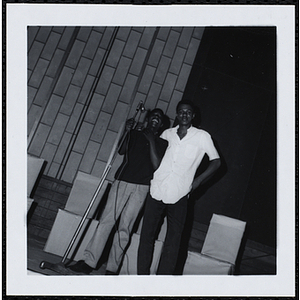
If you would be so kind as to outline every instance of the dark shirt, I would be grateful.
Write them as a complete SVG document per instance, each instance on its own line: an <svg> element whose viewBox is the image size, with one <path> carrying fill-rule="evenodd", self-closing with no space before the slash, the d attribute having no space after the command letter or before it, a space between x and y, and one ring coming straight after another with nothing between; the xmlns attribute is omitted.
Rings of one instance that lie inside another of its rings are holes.
<svg viewBox="0 0 300 300"><path fill-rule="evenodd" d="M122 163L118 169L115 175L115 179L124 181L126 182L144 185L150 185L150 180L152 179L154 171L155 171L151 161L150 154L150 147L149 142L145 136L142 131L132 130L127 134L129 134L129 138L127 142L126 152ZM168 145L167 141L155 135L155 144L158 155L160 160L161 160L165 152Z"/></svg>

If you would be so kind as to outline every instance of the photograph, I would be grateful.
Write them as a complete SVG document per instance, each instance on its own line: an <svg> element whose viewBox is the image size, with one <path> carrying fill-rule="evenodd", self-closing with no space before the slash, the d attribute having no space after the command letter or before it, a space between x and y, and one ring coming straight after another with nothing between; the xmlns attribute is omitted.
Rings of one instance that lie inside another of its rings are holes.
<svg viewBox="0 0 300 300"><path fill-rule="evenodd" d="M210 8L211 18L207 15L205 6L185 6L181 11L184 20L177 21L180 7L116 7L97 5L36 5L37 15L32 16L32 6L21 8L12 4L8 11L8 45L7 49L8 109L8 156L14 169L8 173L8 186L14 191L7 194L7 293L25 295L147 296L292 296L295 292L295 88L295 75L287 71L294 71L294 19L286 24L286 15L293 16L294 6L282 6L281 17L277 5L247 10L245 6ZM17 288L12 277L15 272L26 279ZM21 46L14 55L8 50L17 46L17 35ZM72 17L67 23L63 17L69 7ZM18 17L25 13L25 20L17 27ZM116 15L124 13L124 21L117 21ZM14 269L18 255L23 261ZM18 180L24 185L18 188L14 182ZM223 25L218 17L224 16Z"/></svg>

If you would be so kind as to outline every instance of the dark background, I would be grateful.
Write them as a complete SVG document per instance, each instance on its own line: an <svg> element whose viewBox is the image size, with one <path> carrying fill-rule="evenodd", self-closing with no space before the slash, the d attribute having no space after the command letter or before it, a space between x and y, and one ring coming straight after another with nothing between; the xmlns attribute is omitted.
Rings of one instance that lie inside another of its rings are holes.
<svg viewBox="0 0 300 300"><path fill-rule="evenodd" d="M222 162L222 167L211 181L194 192L191 203L191 211L195 210L189 217L190 221L194 220L204 224L208 224L213 213L217 213L247 221L246 237L272 247L276 248L276 27L210 27L205 30L183 98L190 98L200 109L197 120L201 127L209 132L212 136L221 156ZM205 166L208 160L204 160L198 171L200 172Z"/></svg>

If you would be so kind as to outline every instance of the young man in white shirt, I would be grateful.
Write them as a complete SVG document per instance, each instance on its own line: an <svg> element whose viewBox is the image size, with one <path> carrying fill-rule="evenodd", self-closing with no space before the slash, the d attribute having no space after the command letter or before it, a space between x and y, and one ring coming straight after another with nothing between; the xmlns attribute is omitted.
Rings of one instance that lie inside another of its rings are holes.
<svg viewBox="0 0 300 300"><path fill-rule="evenodd" d="M192 126L192 121L195 116L195 112L193 103L189 101L180 101L177 106L176 110L178 123L176 127L165 130L160 137L168 141L169 145L159 167L154 173L150 186L150 195L147 197L138 253L138 275L149 275L153 254L154 244L158 228L161 223L163 217L167 215L167 232L162 253L157 272L158 275L170 275L174 274L177 261L181 238L182 233L186 219L187 207L187 203L190 193L212 176L220 166L220 158L218 153L209 134L205 131ZM194 178L196 171L206 153L208 155L210 162L206 170L196 178Z"/></svg>

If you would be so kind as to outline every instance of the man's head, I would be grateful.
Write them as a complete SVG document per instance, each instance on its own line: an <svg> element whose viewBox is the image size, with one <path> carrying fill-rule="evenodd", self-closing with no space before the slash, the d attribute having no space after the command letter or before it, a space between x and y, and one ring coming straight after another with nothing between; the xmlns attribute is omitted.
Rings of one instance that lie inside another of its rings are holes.
<svg viewBox="0 0 300 300"><path fill-rule="evenodd" d="M190 126L192 123L192 121L195 116L195 107L193 103L191 101L187 100L181 100L177 105L176 109L177 117L179 125L181 125Z"/></svg>
<svg viewBox="0 0 300 300"><path fill-rule="evenodd" d="M156 108L154 109L148 113L147 120L147 127L154 131L154 132L158 132L161 127L163 126L164 114L162 110L158 108Z"/></svg>

